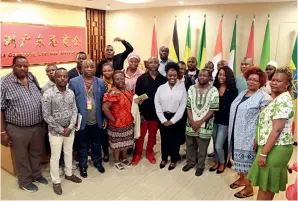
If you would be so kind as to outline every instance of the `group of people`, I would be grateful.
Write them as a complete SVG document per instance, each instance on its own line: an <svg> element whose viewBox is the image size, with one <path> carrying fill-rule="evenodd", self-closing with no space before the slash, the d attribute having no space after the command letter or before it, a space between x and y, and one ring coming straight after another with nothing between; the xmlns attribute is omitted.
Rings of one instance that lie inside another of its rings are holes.
<svg viewBox="0 0 298 201"><path fill-rule="evenodd" d="M169 163L168 170L173 170L182 158L179 153L181 144L186 144L186 164L182 169L185 173L196 166L195 176L201 176L205 168L205 161L209 144L212 137L214 144L214 165L208 170L220 174L229 166L231 157L240 178L229 186L233 189L245 187L234 195L238 198L245 198L253 195L253 186L259 186L258 199L272 200L275 193L285 190L287 179L287 166L293 151L292 132L291 128L294 111L291 94L292 73L288 67L278 67L276 62L269 62L265 72L254 65L252 58L245 58L241 63L241 75L235 76L225 60L218 62L216 77L212 76L215 65L211 62L207 62L204 69L198 70L196 57L190 57L186 64L182 61L175 63L168 58L169 49L163 45L159 50L160 60L156 57L151 57L147 60L146 73L138 68L141 59L128 42L120 38L114 40L122 42L126 49L124 52L116 55L111 45L106 46L105 57L96 65L83 51L77 54L77 66L68 72L63 68L58 68L53 64L47 65L46 72L50 80L44 87L40 88L36 78L28 70L29 65L26 57L16 56L13 60L13 72L4 77L1 82L1 142L6 146L11 146L15 157L19 187L27 191L34 192L39 189L33 182L48 184L47 180L42 176L39 164L43 151L45 129L44 120L47 125L47 134L51 153L50 170L54 193L62 195L59 167L64 160L65 179L77 183L83 181L72 173L73 150L77 154L80 176L86 179L87 175L89 149L94 167L101 173L106 172L102 162L109 162L109 148L113 151L114 167L122 171L129 166L138 164L142 158L144 142L147 133L146 157L150 163L155 164L154 147L156 143L157 130L160 130L161 142L161 161L158 167L163 168ZM127 153L132 151L133 159L129 161ZM128 67L123 69L124 61L128 60Z"/></svg>

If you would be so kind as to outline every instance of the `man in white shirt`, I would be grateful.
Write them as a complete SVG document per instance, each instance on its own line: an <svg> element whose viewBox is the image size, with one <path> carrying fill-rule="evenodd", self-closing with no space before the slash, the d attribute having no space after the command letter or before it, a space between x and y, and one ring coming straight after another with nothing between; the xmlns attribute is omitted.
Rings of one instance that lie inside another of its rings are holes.
<svg viewBox="0 0 298 201"><path fill-rule="evenodd" d="M168 64L166 63L173 62L172 60L168 58L169 54L169 48L164 46L161 46L159 50L160 60L160 64L158 69L159 73L163 75L164 76L166 76L165 67Z"/></svg>

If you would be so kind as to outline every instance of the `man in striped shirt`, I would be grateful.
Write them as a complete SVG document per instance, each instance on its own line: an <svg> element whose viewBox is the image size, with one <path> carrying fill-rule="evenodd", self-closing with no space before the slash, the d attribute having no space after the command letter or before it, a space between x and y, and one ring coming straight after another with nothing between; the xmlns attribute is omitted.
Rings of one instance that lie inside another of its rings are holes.
<svg viewBox="0 0 298 201"><path fill-rule="evenodd" d="M14 155L19 186L22 189L29 192L34 192L38 191L38 187L31 182L37 182L45 185L49 183L41 174L40 163L44 147L44 128L42 116L41 98L42 98L39 85L35 77L30 73L28 73L28 68L29 66L27 58L23 56L17 56L13 58L12 73L10 73L1 79L1 141L2 145L12 147L12 152Z"/></svg>

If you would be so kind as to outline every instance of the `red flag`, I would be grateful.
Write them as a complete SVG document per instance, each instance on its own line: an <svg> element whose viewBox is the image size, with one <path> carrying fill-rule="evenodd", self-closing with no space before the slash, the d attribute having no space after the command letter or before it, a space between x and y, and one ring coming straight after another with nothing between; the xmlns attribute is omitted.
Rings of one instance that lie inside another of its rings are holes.
<svg viewBox="0 0 298 201"><path fill-rule="evenodd" d="M157 38L156 23L156 19L155 17L153 30L152 41L151 52L151 56L153 56L158 57L158 53Z"/></svg>
<svg viewBox="0 0 298 201"><path fill-rule="evenodd" d="M255 19L254 19L251 26L250 34L248 44L247 50L246 57L251 58L254 60L254 25Z"/></svg>

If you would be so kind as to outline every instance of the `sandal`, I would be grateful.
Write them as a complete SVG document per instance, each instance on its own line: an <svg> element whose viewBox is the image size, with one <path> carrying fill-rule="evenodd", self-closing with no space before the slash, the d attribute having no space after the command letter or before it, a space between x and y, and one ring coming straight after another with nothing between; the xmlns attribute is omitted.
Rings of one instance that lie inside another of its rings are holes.
<svg viewBox="0 0 298 201"><path fill-rule="evenodd" d="M234 189L245 186L246 185L240 185L236 183L238 181L235 182L230 185L231 190L232 189Z"/></svg>
<svg viewBox="0 0 298 201"><path fill-rule="evenodd" d="M121 164L123 163L118 162L113 165L119 170L124 170L125 169L123 165Z"/></svg>
<svg viewBox="0 0 298 201"><path fill-rule="evenodd" d="M124 159L124 161L123 159L121 163L126 166L130 166L129 167L132 165L131 162L130 162L126 159Z"/></svg>
<svg viewBox="0 0 298 201"><path fill-rule="evenodd" d="M237 198L245 198L252 197L254 194L253 193L249 195L246 195L242 193L238 192L237 193L233 195Z"/></svg>

